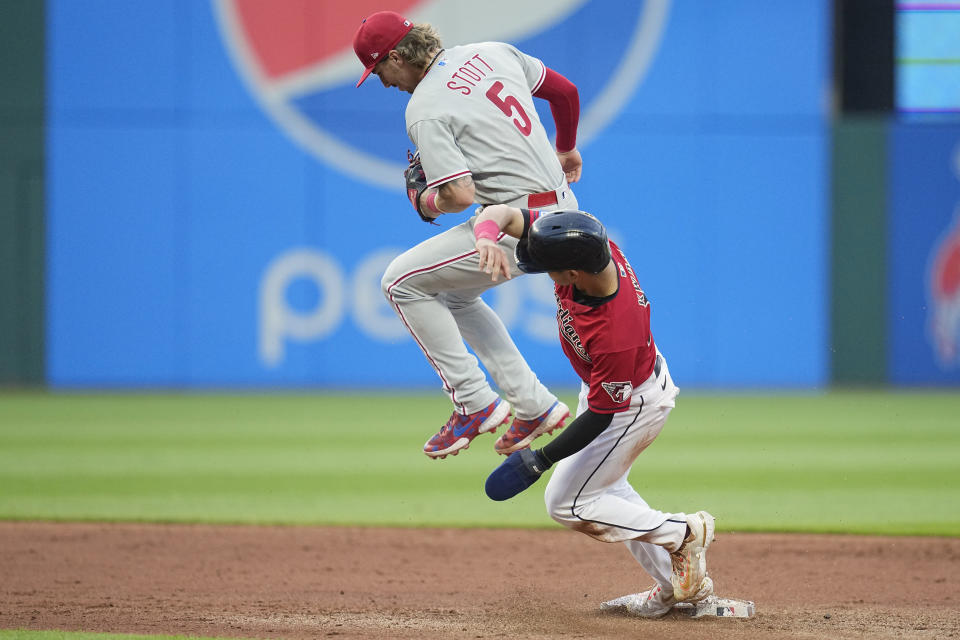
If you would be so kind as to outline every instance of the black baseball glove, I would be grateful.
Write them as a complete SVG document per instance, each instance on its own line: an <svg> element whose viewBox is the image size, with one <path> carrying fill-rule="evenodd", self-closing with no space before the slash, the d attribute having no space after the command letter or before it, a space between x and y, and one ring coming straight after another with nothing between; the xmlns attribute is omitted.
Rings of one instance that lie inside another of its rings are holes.
<svg viewBox="0 0 960 640"><path fill-rule="evenodd" d="M413 155L408 150L408 158L409 164L404 173L408 198L422 220L432 224L436 224L433 218L424 215L420 201L421 196L427 189L427 183L425 174L420 160L419 155Z"/></svg>

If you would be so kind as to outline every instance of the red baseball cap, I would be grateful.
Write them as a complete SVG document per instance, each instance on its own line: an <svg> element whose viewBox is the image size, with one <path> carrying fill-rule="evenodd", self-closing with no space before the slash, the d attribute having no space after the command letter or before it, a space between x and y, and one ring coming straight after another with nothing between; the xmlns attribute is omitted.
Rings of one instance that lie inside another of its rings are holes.
<svg viewBox="0 0 960 640"><path fill-rule="evenodd" d="M365 69L356 86L359 87L367 78L377 63L405 37L413 27L413 23L396 12L388 11L380 11L365 18L356 32L353 41L353 45L355 52Z"/></svg>

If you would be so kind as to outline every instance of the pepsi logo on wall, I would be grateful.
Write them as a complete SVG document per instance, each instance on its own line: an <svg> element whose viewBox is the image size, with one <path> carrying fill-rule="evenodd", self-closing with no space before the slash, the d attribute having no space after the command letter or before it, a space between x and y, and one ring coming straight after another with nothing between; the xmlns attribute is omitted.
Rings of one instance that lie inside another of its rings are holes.
<svg viewBox="0 0 960 640"><path fill-rule="evenodd" d="M404 151L411 145L403 130L402 112L407 95L387 97L376 81L355 87L362 68L352 49L352 37L364 16L380 10L394 10L416 23L429 22L436 27L446 45L495 40L509 42L573 79L581 94L580 146L586 145L612 121L635 92L652 64L667 22L670 0L648 0L628 3L603 0L488 0L482 3L438 0L419 1L399 0L332 2L293 0L271 4L260 0L215 0L217 21L234 63L255 98L282 131L323 162L369 184L394 190L405 165ZM547 127L553 126L551 117L541 117ZM379 92L373 100L369 91Z"/></svg>
<svg viewBox="0 0 960 640"><path fill-rule="evenodd" d="M487 40L510 42L574 81L582 97L578 141L587 172L576 188L578 198L635 248L645 287L657 303L657 342L669 350L672 366L689 386L782 387L821 385L827 373L826 339L829 119L822 98L829 84L830 2L670 2L666 0L441 0L211 0L207 2L88 3L47 1L47 69L47 373L52 385L302 386L413 387L436 384L436 376L383 297L381 276L394 255L437 233L409 216L402 177L409 148L403 117L409 95L371 80L356 88L362 69L351 42L361 19L385 8L436 26L447 47ZM488 300L545 384L568 384L570 374L558 347L552 286L531 277L498 288ZM926 259L958 200L924 202L924 211L940 213L902 252L911 270L899 295L910 298L910 353L896 359L916 369L914 352L933 358L926 332ZM533 101L550 133L554 122L547 101ZM918 228L919 215L909 216L899 238ZM919 147L910 161L930 176ZM918 193L905 182L910 202Z"/></svg>

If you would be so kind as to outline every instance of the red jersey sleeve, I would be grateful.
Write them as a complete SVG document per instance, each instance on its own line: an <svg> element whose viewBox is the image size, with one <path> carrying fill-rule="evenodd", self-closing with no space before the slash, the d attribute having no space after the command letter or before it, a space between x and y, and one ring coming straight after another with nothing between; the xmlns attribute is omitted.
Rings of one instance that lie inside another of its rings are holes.
<svg viewBox="0 0 960 640"><path fill-rule="evenodd" d="M588 408L595 413L616 413L624 411L630 407L633 390L633 376L636 370L636 363L640 355L636 347L627 350L609 353L592 354L593 364L589 385Z"/></svg>

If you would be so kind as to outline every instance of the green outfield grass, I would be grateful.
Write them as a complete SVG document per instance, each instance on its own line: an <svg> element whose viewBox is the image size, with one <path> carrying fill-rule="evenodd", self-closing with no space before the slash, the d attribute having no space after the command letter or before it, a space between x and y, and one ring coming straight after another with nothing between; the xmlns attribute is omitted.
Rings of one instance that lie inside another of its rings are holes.
<svg viewBox="0 0 960 640"><path fill-rule="evenodd" d="M441 394L374 395L366 394L121 395L0 393L0 519L16 519L426 526L555 527L542 507L543 480L513 500L495 504L482 493L486 474L502 460L492 451L493 436L481 436L468 451L441 461L428 460L420 451L423 442L442 425L450 409ZM668 512L708 509L718 517L719 530L941 535L960 536L960 393L844 392L779 395L683 393L659 439L637 461L630 479L649 503ZM562 397L573 407L576 398L569 392Z"/></svg>

